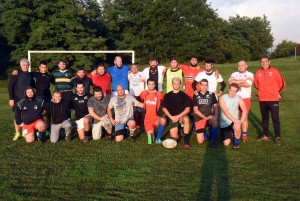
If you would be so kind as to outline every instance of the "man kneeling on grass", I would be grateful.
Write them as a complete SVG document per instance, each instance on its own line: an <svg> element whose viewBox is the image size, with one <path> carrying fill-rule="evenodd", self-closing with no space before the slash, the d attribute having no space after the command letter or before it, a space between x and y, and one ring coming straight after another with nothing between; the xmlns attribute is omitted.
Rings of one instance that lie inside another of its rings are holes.
<svg viewBox="0 0 300 201"><path fill-rule="evenodd" d="M78 135L81 141L82 139L85 144L89 141L90 130L91 126L92 118L89 114L87 103L89 99L92 95L84 92L84 84L82 81L78 81L76 85L76 89L77 93L72 96L71 99L75 112L75 116L77 128Z"/></svg>
<svg viewBox="0 0 300 201"><path fill-rule="evenodd" d="M35 131L38 131L37 136L37 137L40 142L44 142L44 139L46 128L45 122L44 122L42 114L43 110L43 105L44 101L36 98L35 95L34 89L31 87L26 87L25 90L25 98L21 99L17 104L17 107L15 113L16 124L23 128L23 133L25 137L26 142L33 142L35 139Z"/></svg>
<svg viewBox="0 0 300 201"><path fill-rule="evenodd" d="M50 140L52 143L56 143L59 139L60 134L60 130L62 127L65 131L65 135L66 134L65 138L67 142L71 142L71 131L72 125L69 117L70 111L70 102L69 100L65 100L61 98L61 93L58 91L53 91L52 101L46 104L45 103L45 108L46 112L51 119L52 123L51 127Z"/></svg>
<svg viewBox="0 0 300 201"><path fill-rule="evenodd" d="M211 126L210 131L211 135L210 144L212 148L217 148L215 141L217 136L218 128L218 104L216 97L214 93L208 91L208 80L203 78L200 82L200 91L196 93L195 94L193 98L193 106L196 131L197 140L199 144L202 144L207 137L208 137L206 132L205 131L205 130L207 126Z"/></svg>
<svg viewBox="0 0 300 201"><path fill-rule="evenodd" d="M107 132L107 134L108 140L112 140L112 127L111 123L107 114L107 107L110 100L110 96L108 95L104 96L104 95L100 86L95 86L93 89L93 96L89 99L87 104L88 106L89 114L93 117L94 121L92 132L92 136L94 140L99 140L102 136L102 127L104 127Z"/></svg>
<svg viewBox="0 0 300 201"><path fill-rule="evenodd" d="M183 125L184 139L184 147L189 149L190 145L190 133L189 135L190 127L190 121L188 115L189 114L191 105L190 104L190 100L189 96L184 93L185 92L180 91L181 79L178 77L174 77L172 80L172 84L173 90L166 94L164 97L162 104L162 108L164 113L168 116L172 123L170 127L170 137L175 140L179 140L178 129L178 124Z"/></svg>
<svg viewBox="0 0 300 201"><path fill-rule="evenodd" d="M133 106L137 106L143 108L144 104L136 100L133 96L125 94L125 92L124 88L120 85L119 84L116 88L117 92L117 96L112 97L110 100L109 105L108 103L107 113L113 126L115 126L115 138L117 142L122 141L124 138L126 128L128 128L130 133L130 140L131 142L135 142L136 138L135 140L134 134L136 129L136 123L133 117ZM112 109L114 109L115 117L116 118L113 118Z"/></svg>
<svg viewBox="0 0 300 201"><path fill-rule="evenodd" d="M228 94L226 94L220 97L219 102L221 110L220 117L220 127L222 139L225 146L228 146L231 142L232 137L234 138L233 141L233 149L239 149L240 140L241 134L241 124L246 120L247 110L245 104L243 100L240 96L236 94L240 88L238 84L234 83L232 83L229 88L229 90ZM239 106L242 112L241 115L241 118L239 118ZM234 133L233 137L232 135L232 130Z"/></svg>

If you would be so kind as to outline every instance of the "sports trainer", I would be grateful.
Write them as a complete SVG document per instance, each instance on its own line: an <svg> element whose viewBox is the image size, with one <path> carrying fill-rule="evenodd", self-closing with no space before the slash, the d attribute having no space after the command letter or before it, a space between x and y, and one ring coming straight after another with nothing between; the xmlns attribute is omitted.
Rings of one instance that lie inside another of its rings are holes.
<svg viewBox="0 0 300 201"><path fill-rule="evenodd" d="M263 135L258 141L269 141L269 113L271 113L272 121L275 134L275 141L277 145L281 145L281 138L280 131L281 129L279 115L279 101L280 93L282 92L286 85L284 78L276 68L270 66L271 62L269 56L262 56L260 61L262 68L257 71L255 75L254 83L256 88L258 89L258 93L259 103L262 119Z"/></svg>

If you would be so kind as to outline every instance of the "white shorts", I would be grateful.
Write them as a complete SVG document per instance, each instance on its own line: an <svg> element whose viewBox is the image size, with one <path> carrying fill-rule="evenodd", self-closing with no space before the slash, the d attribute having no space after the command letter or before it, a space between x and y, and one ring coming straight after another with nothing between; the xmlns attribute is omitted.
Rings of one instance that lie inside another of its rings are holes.
<svg viewBox="0 0 300 201"><path fill-rule="evenodd" d="M93 126L92 132L92 136L94 140L99 140L102 136L102 127L104 127L106 131L107 130L112 128L112 125L110 121L108 116L106 115L104 120L97 122L99 123L94 123Z"/></svg>
<svg viewBox="0 0 300 201"><path fill-rule="evenodd" d="M86 115L86 116L80 119L75 121L76 122L77 130L81 130L84 129L84 118L88 116L89 116L91 115Z"/></svg>

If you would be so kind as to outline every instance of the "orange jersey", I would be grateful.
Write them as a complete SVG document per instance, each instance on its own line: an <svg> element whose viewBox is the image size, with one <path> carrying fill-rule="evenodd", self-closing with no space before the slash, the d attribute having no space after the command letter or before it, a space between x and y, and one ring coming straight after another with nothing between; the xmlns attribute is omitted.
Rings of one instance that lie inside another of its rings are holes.
<svg viewBox="0 0 300 201"><path fill-rule="evenodd" d="M262 68L257 71L255 75L254 83L256 88L258 89L258 93L259 101L279 101L279 95L286 85L285 80L277 69L273 67L270 67L266 70L262 69Z"/></svg>
<svg viewBox="0 0 300 201"><path fill-rule="evenodd" d="M141 98L144 104L145 114L145 121L146 119L151 120L156 119L158 118L157 113L157 112L164 97L163 93L156 91L153 93L149 92L147 89L146 91L144 91L140 94L140 98Z"/></svg>
<svg viewBox="0 0 300 201"><path fill-rule="evenodd" d="M185 90L184 92L192 99L193 99L194 91L192 87L192 84L195 79L195 78L200 72L204 71L204 69L199 67L200 68L196 68L192 69L190 66L186 65L180 65L181 70L183 71L185 82ZM199 92L200 88L199 83L197 86L197 89Z"/></svg>

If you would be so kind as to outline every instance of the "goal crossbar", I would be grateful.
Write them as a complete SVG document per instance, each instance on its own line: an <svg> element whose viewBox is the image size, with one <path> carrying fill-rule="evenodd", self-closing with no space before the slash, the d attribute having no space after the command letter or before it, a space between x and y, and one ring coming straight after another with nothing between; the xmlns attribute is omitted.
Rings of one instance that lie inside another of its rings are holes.
<svg viewBox="0 0 300 201"><path fill-rule="evenodd" d="M135 51L131 50L113 50L89 51L74 51L56 50L46 50L42 51L36 50L29 50L28 53L28 59L30 63L29 64L29 72L31 72L31 54L38 53L54 53L71 54L77 54L84 53L82 54L95 53L131 53L132 55L132 63L136 62L135 61Z"/></svg>

